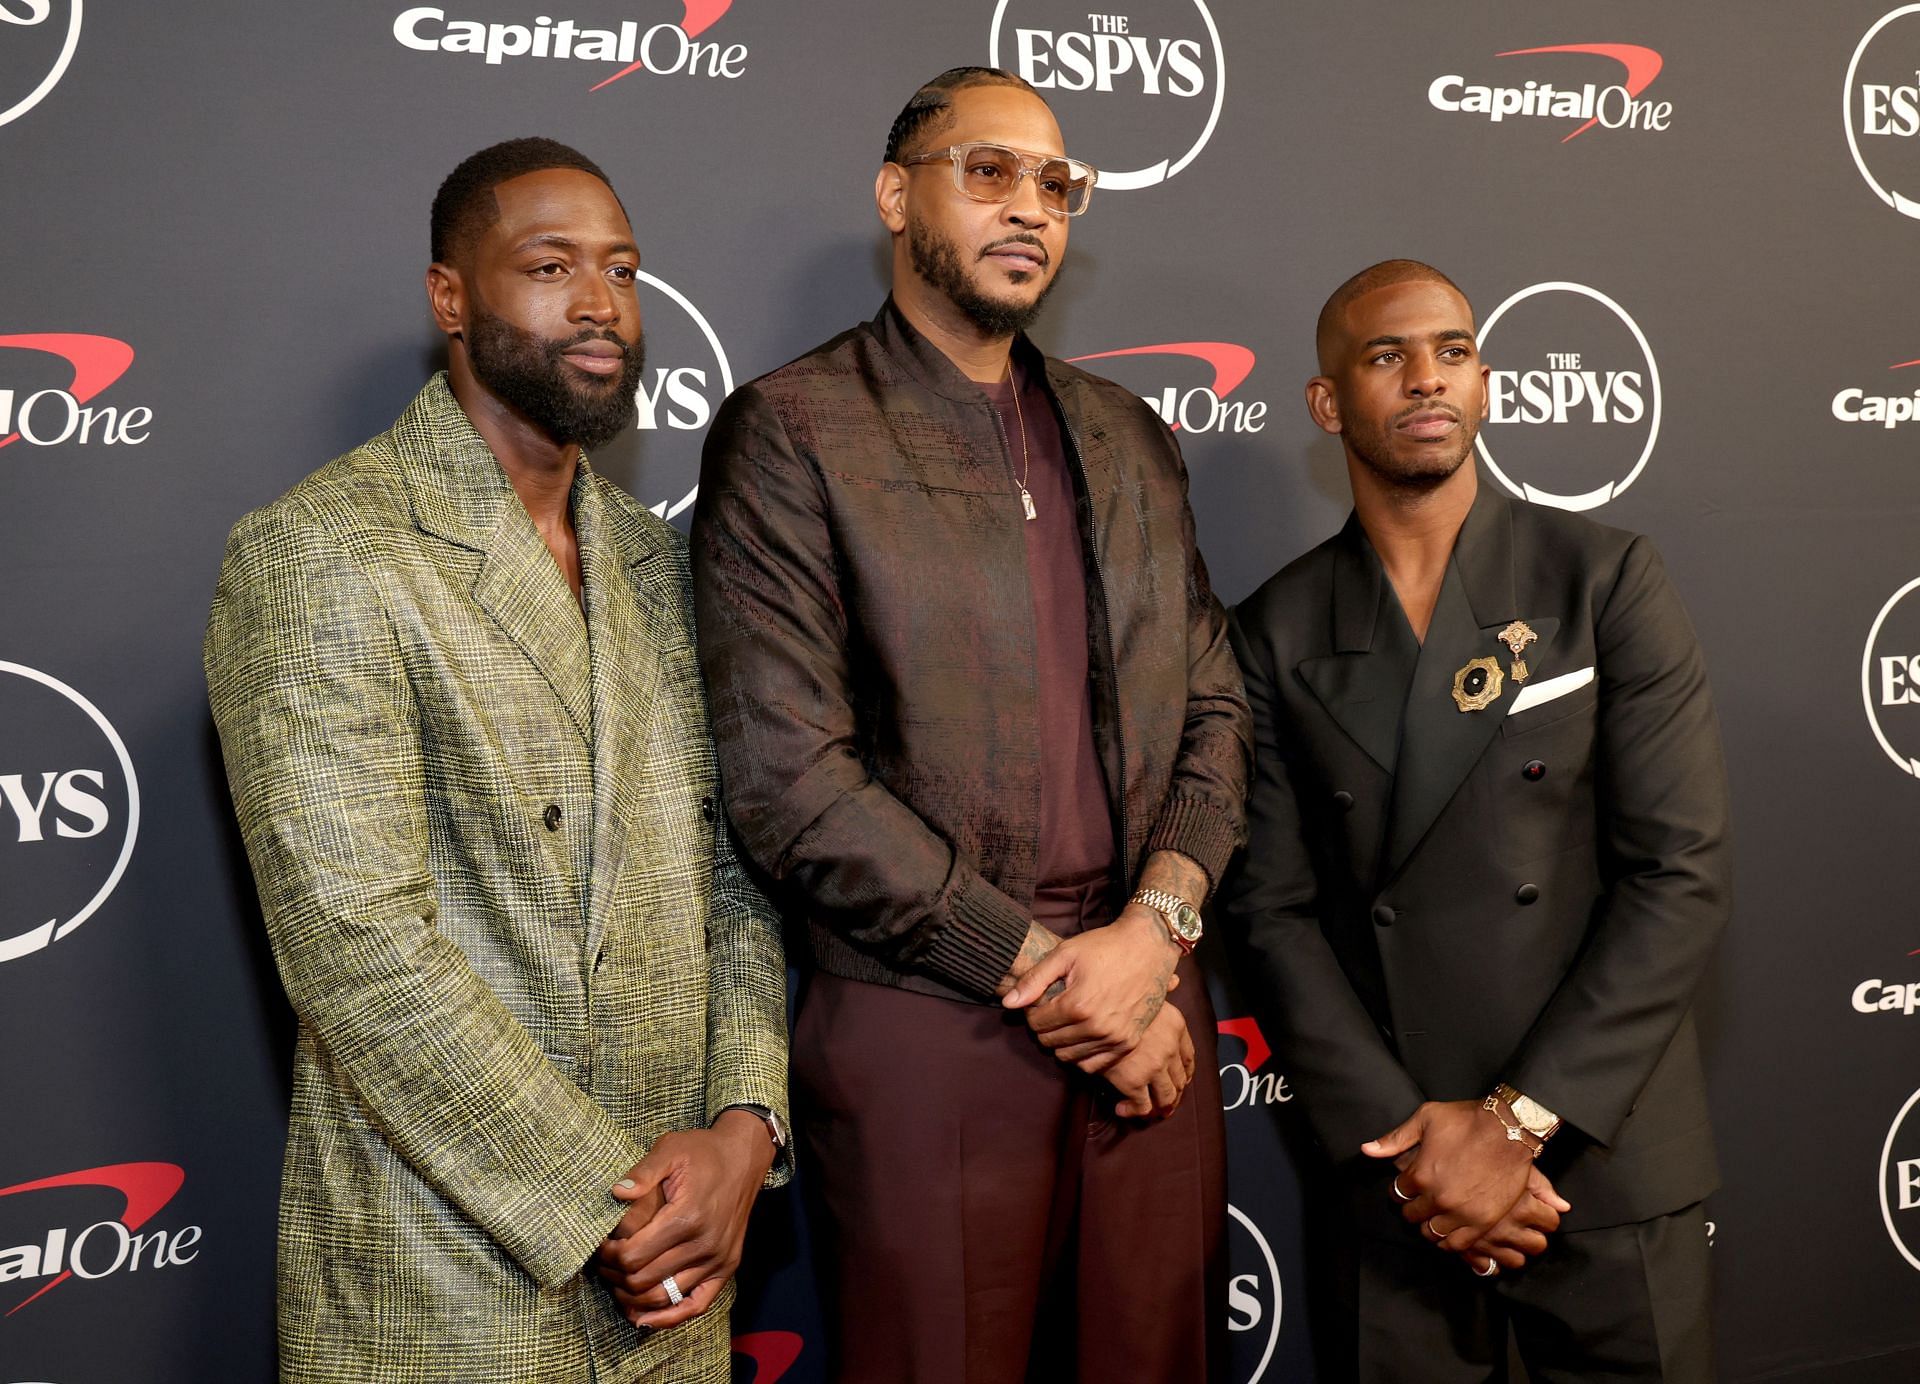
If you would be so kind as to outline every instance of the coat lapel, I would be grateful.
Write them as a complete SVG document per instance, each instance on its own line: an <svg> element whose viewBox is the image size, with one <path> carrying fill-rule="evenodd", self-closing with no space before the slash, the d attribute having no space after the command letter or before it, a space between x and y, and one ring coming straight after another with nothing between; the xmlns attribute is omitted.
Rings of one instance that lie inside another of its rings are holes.
<svg viewBox="0 0 1920 1384"><path fill-rule="evenodd" d="M1484 753L1520 687L1510 675L1514 655L1498 636L1510 623L1523 617L1516 599L1511 504L1483 483L1459 534L1407 697L1388 831L1386 863L1389 874L1401 868ZM1493 658L1501 674L1500 694L1481 710L1462 711L1452 695L1456 676L1476 658ZM1557 619L1528 620L1537 640L1521 654L1535 675L1558 627Z"/></svg>
<svg viewBox="0 0 1920 1384"><path fill-rule="evenodd" d="M397 423L393 436L406 464L401 469L417 528L482 554L471 589L476 601L540 671L584 741L590 738L586 628L578 604L506 475L453 396L443 373L436 374Z"/></svg>
<svg viewBox="0 0 1920 1384"><path fill-rule="evenodd" d="M1342 729L1383 771L1394 772L1408 681L1418 655L1418 645L1405 619L1400 615L1381 566L1356 517L1350 517L1336 544L1330 596L1333 654L1301 661L1295 670Z"/></svg>
<svg viewBox="0 0 1920 1384"><path fill-rule="evenodd" d="M575 484L574 509L586 592L593 758L593 838L588 910L588 946L596 949L613 908L631 827L642 819L650 782L646 758L660 677L660 658L679 598L656 544L630 515L605 502L584 458Z"/></svg>

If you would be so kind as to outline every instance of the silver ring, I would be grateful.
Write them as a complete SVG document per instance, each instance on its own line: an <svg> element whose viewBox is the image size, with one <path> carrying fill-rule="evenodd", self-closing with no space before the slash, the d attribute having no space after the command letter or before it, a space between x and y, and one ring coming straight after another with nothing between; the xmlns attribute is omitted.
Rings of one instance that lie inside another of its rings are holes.
<svg viewBox="0 0 1920 1384"><path fill-rule="evenodd" d="M1487 1278L1495 1276L1499 1273L1499 1267L1497 1263L1489 1259L1485 1270L1474 1269L1476 1277Z"/></svg>
<svg viewBox="0 0 1920 1384"><path fill-rule="evenodd" d="M683 1300L683 1294L672 1275L669 1275L661 1280L660 1286L667 1296L671 1305L679 1305Z"/></svg>
<svg viewBox="0 0 1920 1384"><path fill-rule="evenodd" d="M1399 1187L1397 1173L1391 1184L1391 1190L1396 1200L1402 1203L1410 1203L1414 1198Z"/></svg>
<svg viewBox="0 0 1920 1384"><path fill-rule="evenodd" d="M1448 1232L1440 1232L1435 1229L1431 1218L1421 1223L1423 1232L1431 1236L1434 1243L1438 1244L1444 1241Z"/></svg>

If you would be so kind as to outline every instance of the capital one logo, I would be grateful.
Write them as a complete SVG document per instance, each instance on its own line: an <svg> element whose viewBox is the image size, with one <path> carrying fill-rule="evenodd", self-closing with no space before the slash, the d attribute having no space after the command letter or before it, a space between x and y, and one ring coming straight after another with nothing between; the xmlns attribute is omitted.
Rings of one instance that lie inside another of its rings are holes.
<svg viewBox="0 0 1920 1384"><path fill-rule="evenodd" d="M135 357L133 347L115 338L73 333L0 335L0 450L9 446L48 447L66 445L135 446L147 441L153 414L149 407L93 402L125 374Z"/></svg>
<svg viewBox="0 0 1920 1384"><path fill-rule="evenodd" d="M1268 405L1263 401L1230 398L1251 373L1257 361L1253 352L1243 346L1222 342L1183 342L1122 348L1070 358L1069 363L1128 361L1119 369L1144 400L1173 430L1191 433L1258 433L1264 429ZM1195 383L1194 361L1208 373L1204 383ZM1159 383L1171 374L1182 383ZM1103 364L1101 374L1114 368Z"/></svg>
<svg viewBox="0 0 1920 1384"><path fill-rule="evenodd" d="M743 43L726 44L700 38L732 7L732 0L684 0L684 14L679 23L620 20L613 28L597 27L545 14L519 16L507 22L452 16L441 6L414 6L399 13L392 24L392 36L402 46L416 51L473 55L494 66L521 59L609 64L618 69L597 78L587 90L597 91L637 72L730 79L742 77L748 50Z"/></svg>
<svg viewBox="0 0 1920 1384"><path fill-rule="evenodd" d="M82 24L82 0L0 0L0 126L6 125L34 108L55 88L68 69L79 40Z"/></svg>
<svg viewBox="0 0 1920 1384"><path fill-rule="evenodd" d="M0 662L0 964L39 950L74 931L106 902L124 873L138 833L139 799L134 769L120 735L96 706L73 688L44 672L11 662Z"/></svg>
<svg viewBox="0 0 1920 1384"><path fill-rule="evenodd" d="M1846 423L1867 423L1889 430L1920 418L1920 387L1904 393L1874 392L1862 387L1849 387L1837 392L1831 403L1831 413L1836 420ZM1910 360L1889 366L1890 372L1920 366L1920 360Z"/></svg>
<svg viewBox="0 0 1920 1384"><path fill-rule="evenodd" d="M1230 1333L1248 1333L1261 1347L1259 1357L1241 1384L1259 1384L1271 1363L1281 1327L1283 1296L1278 1264L1268 1240L1253 1219L1229 1203L1229 1267L1227 1323Z"/></svg>
<svg viewBox="0 0 1920 1384"><path fill-rule="evenodd" d="M1920 218L1920 201L1907 194L1920 195L1920 116L1920 4L1907 4L1891 10L1869 27L1856 46L1848 66L1843 94L1844 124L1850 153L1860 174L1881 201L1906 216Z"/></svg>
<svg viewBox="0 0 1920 1384"><path fill-rule="evenodd" d="M1511 493L1533 502L1576 511L1596 508L1624 493L1645 469L1658 439L1662 399L1658 368L1646 336L1622 305L1598 290L1575 282L1538 283L1514 293L1489 314L1480 327L1480 353L1490 367L1488 413L1475 444L1489 473Z"/></svg>
<svg viewBox="0 0 1920 1384"><path fill-rule="evenodd" d="M1254 1018L1245 1017L1218 1021L1217 1030L1222 1037L1232 1037L1244 1044L1244 1061L1224 1063L1220 1069L1223 1109L1288 1103L1294 1098L1282 1073L1266 1069L1271 1055L1271 1049Z"/></svg>
<svg viewBox="0 0 1920 1384"><path fill-rule="evenodd" d="M1507 85L1471 83L1459 73L1436 77L1428 87L1427 98L1431 107L1444 112L1471 114L1497 124L1508 119L1535 119L1580 123L1559 141L1564 144L1598 126L1610 130L1664 131L1671 127L1672 102L1641 97L1663 69L1664 61L1658 51L1638 45L1603 43L1558 45L1506 51L1493 55L1501 59L1571 54L1586 59L1579 70L1603 67L1618 79L1612 82L1587 80L1575 85L1555 86L1550 80L1510 78Z"/></svg>
<svg viewBox="0 0 1920 1384"><path fill-rule="evenodd" d="M700 453L704 433L720 403L735 385L722 342L708 319L684 293L651 273L638 271L648 366L635 397L638 435L625 435L594 454L595 466L620 472L622 482L660 517L671 520L690 508L697 495Z"/></svg>
<svg viewBox="0 0 1920 1384"><path fill-rule="evenodd" d="M1866 1014L1898 1014L1911 1017L1920 1010L1920 981L1911 982L1887 981L1877 977L1860 982L1851 993L1851 1006L1855 1012ZM1920 957L1920 948L1908 954L1910 959Z"/></svg>
<svg viewBox="0 0 1920 1384"><path fill-rule="evenodd" d="M88 1282L121 1273L151 1272L183 1267L198 1258L201 1226L146 1229L173 1200L184 1182L184 1170L171 1163L143 1162L97 1167L0 1188L0 1320L12 1316L75 1278ZM109 1217L88 1221L104 1204L113 1208ZM7 1244L24 1231L31 1232L19 1243Z"/></svg>
<svg viewBox="0 0 1920 1384"><path fill-rule="evenodd" d="M996 0L989 37L989 64L1018 73L1045 96L1075 140L1067 151L1099 168L1098 190L1132 190L1159 184L1185 169L1202 153L1218 124L1225 97L1225 52L1206 0L1131 0L1124 10L1090 9L1084 0Z"/></svg>
<svg viewBox="0 0 1920 1384"><path fill-rule="evenodd" d="M1898 1252L1915 1270L1920 1270L1920 1116L1915 1113L1920 1101L1920 1090L1916 1090L1906 1101L1892 1123L1882 1150L1879 1171L1879 1198L1884 1225Z"/></svg>
<svg viewBox="0 0 1920 1384"><path fill-rule="evenodd" d="M1869 725L1880 746L1896 766L1909 775L1920 776L1920 599L1910 599L1920 587L1919 577L1898 589L1881 608L1869 629L1861 669L1862 694Z"/></svg>

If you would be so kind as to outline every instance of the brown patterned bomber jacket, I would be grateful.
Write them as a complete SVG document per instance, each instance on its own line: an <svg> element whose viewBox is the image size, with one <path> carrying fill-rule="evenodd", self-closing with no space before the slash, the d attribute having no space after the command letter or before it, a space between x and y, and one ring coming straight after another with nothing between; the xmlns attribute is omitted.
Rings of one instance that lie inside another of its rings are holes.
<svg viewBox="0 0 1920 1384"><path fill-rule="evenodd" d="M888 302L877 317L731 394L707 435L692 534L699 646L731 817L746 852L783 892L788 913L805 922L815 964L833 974L956 998L989 1000L1025 937L1034 893L1041 788L1034 638L1020 499L1012 484L1007 440L990 400ZM1217 879L1245 834L1244 803L1251 758L1250 718L1221 610L1197 550L1184 466L1169 429L1123 387L1042 355L1023 335L1015 345L1028 375L1044 369L1073 473L1086 566L1094 727L1127 884L1153 849L1174 848Z"/></svg>

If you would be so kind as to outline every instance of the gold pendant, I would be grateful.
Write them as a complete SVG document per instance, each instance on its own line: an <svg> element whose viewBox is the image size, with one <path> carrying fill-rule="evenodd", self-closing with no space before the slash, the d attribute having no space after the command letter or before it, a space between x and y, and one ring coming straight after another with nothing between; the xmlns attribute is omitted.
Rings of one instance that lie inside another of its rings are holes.
<svg viewBox="0 0 1920 1384"><path fill-rule="evenodd" d="M1037 510L1031 495L1025 487L1019 487L1027 522L1037 519Z"/></svg>
<svg viewBox="0 0 1920 1384"><path fill-rule="evenodd" d="M1481 657L1471 660L1455 673L1451 695L1462 713L1479 711L1492 704L1501 694L1503 679L1497 660L1491 657Z"/></svg>
<svg viewBox="0 0 1920 1384"><path fill-rule="evenodd" d="M1520 655L1526 646L1537 641L1537 634L1522 621L1514 621L1499 633L1498 639L1508 647L1513 658L1510 674L1516 683L1524 683L1530 675L1530 670Z"/></svg>

